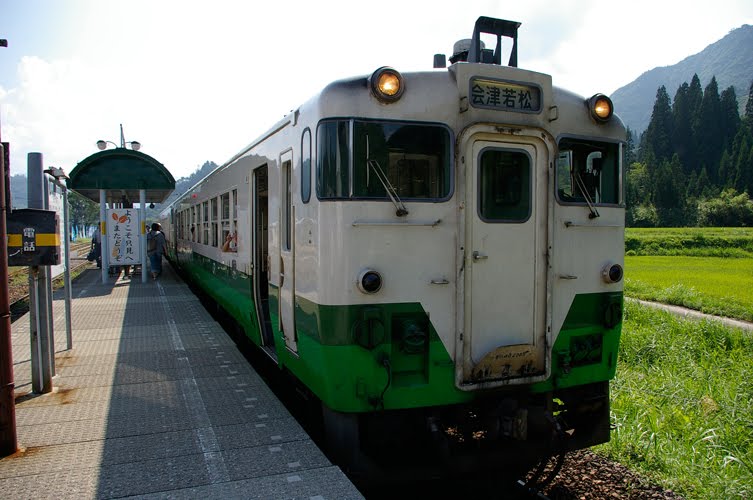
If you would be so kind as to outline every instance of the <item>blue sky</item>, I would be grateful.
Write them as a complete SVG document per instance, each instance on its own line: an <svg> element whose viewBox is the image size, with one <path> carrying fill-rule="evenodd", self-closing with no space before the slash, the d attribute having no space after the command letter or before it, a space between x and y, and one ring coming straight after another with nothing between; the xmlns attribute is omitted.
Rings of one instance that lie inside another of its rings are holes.
<svg viewBox="0 0 753 500"><path fill-rule="evenodd" d="M347 0L251 2L226 0L0 0L0 37L8 40L9 47L0 49L0 120L3 141L11 141L12 174L26 172L26 153L43 152L46 164L72 170L78 161L95 152L97 138L119 142L119 124L123 123L126 140L140 140L144 152L161 161L178 178L188 175L208 159L221 164L330 81L373 71L386 64L403 71L431 69L433 53L450 53L455 40L470 37L476 17L483 15L520 21L519 66L553 75L554 83L586 96L598 92L610 93L654 67L669 65L697 52L743 24L753 24L753 3L749 0L720 0L712 4L695 0L682 2L581 0L511 2L468 0L458 3L407 0L378 3Z"/></svg>

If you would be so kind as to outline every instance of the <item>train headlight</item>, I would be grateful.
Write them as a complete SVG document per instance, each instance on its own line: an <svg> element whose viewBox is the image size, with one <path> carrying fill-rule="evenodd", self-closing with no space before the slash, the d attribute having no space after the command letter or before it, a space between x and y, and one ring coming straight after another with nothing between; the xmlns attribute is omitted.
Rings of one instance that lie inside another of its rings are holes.
<svg viewBox="0 0 753 500"><path fill-rule="evenodd" d="M375 71L370 78L372 94L379 100L386 103L391 103L400 99L404 91L405 85L402 75L395 69L388 67L382 67Z"/></svg>
<svg viewBox="0 0 753 500"><path fill-rule="evenodd" d="M357 284L360 291L367 294L373 294L377 292L381 289L383 283L381 275L376 271L369 269L363 271L359 274Z"/></svg>
<svg viewBox="0 0 753 500"><path fill-rule="evenodd" d="M617 283L621 281L623 277L623 269L621 265L617 264L612 264L604 267L602 271L602 277L605 282L610 284Z"/></svg>
<svg viewBox="0 0 753 500"><path fill-rule="evenodd" d="M611 117L614 111L612 102L610 98L603 94L596 94L588 100L588 106L592 117L599 122L607 122Z"/></svg>

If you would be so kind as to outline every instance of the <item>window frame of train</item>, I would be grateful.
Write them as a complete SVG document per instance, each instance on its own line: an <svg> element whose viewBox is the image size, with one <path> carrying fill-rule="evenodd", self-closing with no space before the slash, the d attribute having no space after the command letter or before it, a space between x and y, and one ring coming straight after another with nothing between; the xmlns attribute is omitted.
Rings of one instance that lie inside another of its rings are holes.
<svg viewBox="0 0 753 500"><path fill-rule="evenodd" d="M353 119L329 119L320 121L317 126L316 161L316 192L319 200L346 200L391 201L383 184L379 181L375 167L382 170L402 201L411 202L444 202L451 198L455 188L453 175L454 139L451 129L444 124L429 122ZM414 172L422 172L418 177Z"/></svg>
<svg viewBox="0 0 753 500"><path fill-rule="evenodd" d="M219 249L219 239L218 235L219 227L219 212L218 208L219 204L219 196L215 196L210 199L210 204L211 208L210 212L211 222L211 246Z"/></svg>
<svg viewBox="0 0 753 500"><path fill-rule="evenodd" d="M558 138L558 153L556 167L556 182L555 191L558 204L585 206L589 203L595 206L625 207L625 192L623 154L623 142L568 136ZM587 201L575 178L576 173L580 176L589 197Z"/></svg>
<svg viewBox="0 0 753 500"><path fill-rule="evenodd" d="M190 237L190 241L195 242L197 241L197 236L199 230L197 226L197 220L196 213L197 215L196 203L190 207L190 225L189 229ZM193 228L193 230L190 229Z"/></svg>
<svg viewBox="0 0 753 500"><path fill-rule="evenodd" d="M219 239L219 247L223 248L228 235L232 232L231 217L231 208L232 200L231 191L226 191L220 195L220 229L221 233Z"/></svg>
<svg viewBox="0 0 753 500"><path fill-rule="evenodd" d="M486 147L480 151L478 163L477 210L480 219L488 223L525 223L531 217L533 205L532 159L528 152L523 150L494 147Z"/></svg>
<svg viewBox="0 0 753 500"><path fill-rule="evenodd" d="M312 136L310 128L306 127L303 132L301 139L301 201L305 204L309 203L311 194L311 171L312 149Z"/></svg>
<svg viewBox="0 0 753 500"><path fill-rule="evenodd" d="M209 237L210 226L209 217L209 200L204 200L202 203L202 224L203 230L201 243L208 246L210 242Z"/></svg>

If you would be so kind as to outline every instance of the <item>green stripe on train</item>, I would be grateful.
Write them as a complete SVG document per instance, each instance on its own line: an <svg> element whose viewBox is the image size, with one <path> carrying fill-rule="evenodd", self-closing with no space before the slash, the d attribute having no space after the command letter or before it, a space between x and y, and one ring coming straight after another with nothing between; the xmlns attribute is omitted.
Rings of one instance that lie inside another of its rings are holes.
<svg viewBox="0 0 753 500"><path fill-rule="evenodd" d="M623 300L622 291L613 293L598 293L577 295L573 301L552 350L552 366L550 379L531 386L533 392L543 392L577 386L585 384L610 380L614 377L616 370L618 350L622 324Z"/></svg>
<svg viewBox="0 0 753 500"><path fill-rule="evenodd" d="M286 352L284 362L291 370L308 383L309 387L331 408L340 411L358 412L385 409L408 408L465 402L472 399L473 395L457 389L454 384L455 366L420 303L400 303L369 305L324 306L296 297L296 328L298 336L298 357Z"/></svg>
<svg viewBox="0 0 753 500"><path fill-rule="evenodd" d="M455 366L420 303L406 303L367 305L321 305L296 296L295 312L297 353L289 351L279 330L277 286L269 285L269 303L271 320L279 362L301 380L329 407L338 411L355 412L461 403L475 398L477 393L460 391L454 386ZM530 386L532 392L543 392L611 379L614 375L621 325L622 293L610 294L585 294L576 296L552 351L552 375L549 380ZM260 338L251 292L252 284L250 277L197 255L190 263L182 262L192 277L241 324L252 341L259 344ZM511 386L500 390L516 390Z"/></svg>

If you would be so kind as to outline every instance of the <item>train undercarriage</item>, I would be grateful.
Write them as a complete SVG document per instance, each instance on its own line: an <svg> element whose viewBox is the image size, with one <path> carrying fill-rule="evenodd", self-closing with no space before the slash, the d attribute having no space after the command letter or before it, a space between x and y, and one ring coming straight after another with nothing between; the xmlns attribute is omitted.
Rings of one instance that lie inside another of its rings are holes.
<svg viewBox="0 0 753 500"><path fill-rule="evenodd" d="M422 474L451 475L462 477L494 473L520 477L542 460L571 451L609 441L609 385L605 382L549 393L523 395L513 393L482 398L471 404L359 414L346 414L324 409L323 419L327 445L335 460L351 474L364 476L389 474L394 478L402 472L409 475Z"/></svg>

